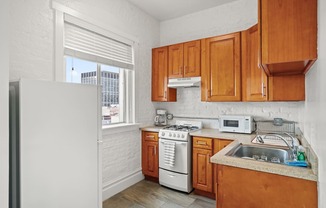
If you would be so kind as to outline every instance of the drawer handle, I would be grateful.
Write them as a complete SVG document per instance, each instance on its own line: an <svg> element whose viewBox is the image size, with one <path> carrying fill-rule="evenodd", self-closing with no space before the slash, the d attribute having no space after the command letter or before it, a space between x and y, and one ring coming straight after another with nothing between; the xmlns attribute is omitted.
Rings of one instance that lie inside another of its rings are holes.
<svg viewBox="0 0 326 208"><path fill-rule="evenodd" d="M154 136L152 135L148 136L145 137L147 138L154 139Z"/></svg>
<svg viewBox="0 0 326 208"><path fill-rule="evenodd" d="M203 145L207 146L207 143L202 141L197 141L197 143L196 141L197 145Z"/></svg>

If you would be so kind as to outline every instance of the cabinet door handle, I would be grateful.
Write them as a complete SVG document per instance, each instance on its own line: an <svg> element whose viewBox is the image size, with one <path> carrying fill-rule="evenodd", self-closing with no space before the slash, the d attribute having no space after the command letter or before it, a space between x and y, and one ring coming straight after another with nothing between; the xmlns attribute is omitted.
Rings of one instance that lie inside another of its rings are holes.
<svg viewBox="0 0 326 208"><path fill-rule="evenodd" d="M156 146L154 149L154 155L156 155Z"/></svg>
<svg viewBox="0 0 326 208"><path fill-rule="evenodd" d="M196 144L198 145L202 145L207 146L207 143L202 141L197 141Z"/></svg>
<svg viewBox="0 0 326 208"><path fill-rule="evenodd" d="M264 83L262 83L262 91L263 97L266 97L266 87Z"/></svg>
<svg viewBox="0 0 326 208"><path fill-rule="evenodd" d="M164 98L167 98L167 91L164 91Z"/></svg>

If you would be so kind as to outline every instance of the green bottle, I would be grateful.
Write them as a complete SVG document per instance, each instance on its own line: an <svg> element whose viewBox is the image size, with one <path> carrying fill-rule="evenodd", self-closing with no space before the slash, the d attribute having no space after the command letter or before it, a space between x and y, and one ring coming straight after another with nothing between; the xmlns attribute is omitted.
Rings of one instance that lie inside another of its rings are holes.
<svg viewBox="0 0 326 208"><path fill-rule="evenodd" d="M305 161L305 157L304 152L298 152L297 160L300 161Z"/></svg>

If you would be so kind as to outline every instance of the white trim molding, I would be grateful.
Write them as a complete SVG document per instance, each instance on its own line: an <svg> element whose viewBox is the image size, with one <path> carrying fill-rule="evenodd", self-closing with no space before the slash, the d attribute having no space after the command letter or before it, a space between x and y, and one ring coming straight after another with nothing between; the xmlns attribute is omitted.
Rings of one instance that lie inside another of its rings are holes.
<svg viewBox="0 0 326 208"><path fill-rule="evenodd" d="M109 198L120 192L133 185L144 179L141 169L140 169L136 171L115 181L104 184L103 189L103 196L102 194L103 201L104 201Z"/></svg>
<svg viewBox="0 0 326 208"><path fill-rule="evenodd" d="M65 65L63 57L64 57L64 28L64 16L62 11L56 10L55 13L55 40L54 49L55 47L54 58L55 62L54 63L54 70L55 68L54 75L54 81L58 81L62 82L65 81Z"/></svg>
<svg viewBox="0 0 326 208"><path fill-rule="evenodd" d="M60 3L54 0L52 2L52 7L54 10L62 12L63 14L67 14L71 16L72 17L67 17L70 18L77 18L87 22L93 25L95 25L105 30L111 32L109 33L114 34L121 38L121 37L125 38L125 39L133 42L134 43L139 43L139 41L136 37L121 31L105 23L98 19L95 19L87 15L85 15Z"/></svg>
<svg viewBox="0 0 326 208"><path fill-rule="evenodd" d="M108 135L117 134L125 132L134 131L139 131L140 125L141 124L133 123L128 124L124 123L122 124L113 124L102 128L102 134L103 138Z"/></svg>

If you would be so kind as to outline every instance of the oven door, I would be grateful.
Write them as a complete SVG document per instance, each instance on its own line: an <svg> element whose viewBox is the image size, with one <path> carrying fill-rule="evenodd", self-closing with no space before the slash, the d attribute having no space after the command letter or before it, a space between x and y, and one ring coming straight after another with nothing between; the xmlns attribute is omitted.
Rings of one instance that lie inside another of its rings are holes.
<svg viewBox="0 0 326 208"><path fill-rule="evenodd" d="M191 151L190 146L191 148L190 142L178 141L161 138L159 140L159 167L163 169L168 170L179 173L186 174L190 173L191 165ZM165 151L168 146L169 143L175 143L174 162L173 166L167 162L165 157L166 151Z"/></svg>

